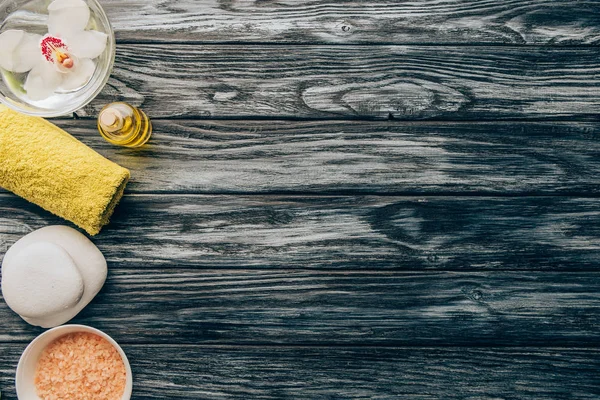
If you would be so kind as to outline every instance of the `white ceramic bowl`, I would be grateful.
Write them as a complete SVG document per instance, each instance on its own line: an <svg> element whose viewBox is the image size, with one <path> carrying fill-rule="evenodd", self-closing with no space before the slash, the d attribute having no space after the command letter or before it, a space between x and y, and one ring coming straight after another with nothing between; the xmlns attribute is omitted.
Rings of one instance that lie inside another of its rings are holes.
<svg viewBox="0 0 600 400"><path fill-rule="evenodd" d="M115 347L121 356L126 370L126 384L124 393L121 400L128 400L131 398L132 386L132 374L129 362L125 354L119 345L109 336L100 330L83 325L64 325L49 330L43 333L36 338L27 346L20 359L17 367L16 376L16 391L19 400L41 400L37 395L34 380L38 360L45 348L56 339L70 333L85 332L95 334L105 339Z"/></svg>

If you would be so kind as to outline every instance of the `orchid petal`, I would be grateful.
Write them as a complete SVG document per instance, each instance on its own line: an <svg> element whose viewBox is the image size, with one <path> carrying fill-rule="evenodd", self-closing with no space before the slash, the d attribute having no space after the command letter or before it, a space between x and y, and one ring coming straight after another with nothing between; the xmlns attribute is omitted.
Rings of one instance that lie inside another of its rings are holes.
<svg viewBox="0 0 600 400"><path fill-rule="evenodd" d="M82 0L56 0L48 6L49 15L48 20L48 29L50 34L54 36L66 36L70 34L83 32L88 24L90 17L90 10L87 4Z"/></svg>
<svg viewBox="0 0 600 400"><path fill-rule="evenodd" d="M23 37L17 48L13 54L17 54L14 59L13 71L19 73L27 72L34 68L38 63L43 62L43 58L40 47L41 35L26 33Z"/></svg>
<svg viewBox="0 0 600 400"><path fill-rule="evenodd" d="M62 82L62 74L56 70L52 64L44 61L37 64L30 72L23 87L26 91L29 98L34 101L43 100L51 96L56 90Z"/></svg>
<svg viewBox="0 0 600 400"><path fill-rule="evenodd" d="M13 71L14 66L15 62L15 50L23 38L26 32L19 30L8 30L0 34L0 67L4 69L9 71Z"/></svg>
<svg viewBox="0 0 600 400"><path fill-rule="evenodd" d="M91 30L89 31L78 32L77 34L66 36L64 39L70 52L76 56L82 58L94 59L101 55L104 51L107 45L107 41L108 35L98 31Z"/></svg>
<svg viewBox="0 0 600 400"><path fill-rule="evenodd" d="M63 80L61 85L61 89L68 91L78 89L86 84L90 79L94 73L96 68L95 63L90 59L81 59L76 65L72 71L64 75Z"/></svg>

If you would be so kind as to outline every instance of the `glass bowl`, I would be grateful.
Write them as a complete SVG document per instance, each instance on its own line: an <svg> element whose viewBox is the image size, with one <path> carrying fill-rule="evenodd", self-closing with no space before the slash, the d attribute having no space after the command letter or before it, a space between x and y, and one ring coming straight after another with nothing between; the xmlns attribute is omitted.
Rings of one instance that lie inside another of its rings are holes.
<svg viewBox="0 0 600 400"><path fill-rule="evenodd" d="M97 30L108 35L107 46L103 53L95 59L96 68L90 80L82 87L73 91L63 92L58 91L48 98L40 101L31 101L20 86L20 82L24 79L22 74L17 74L0 69L0 102L13 109L24 114L43 117L54 117L70 114L85 106L97 96L108 81L114 63L116 47L114 33L105 12L96 0L84 0L90 8L90 18L87 29ZM45 35L47 31L48 6L53 0L0 0L0 33L10 29L22 30L26 32Z"/></svg>

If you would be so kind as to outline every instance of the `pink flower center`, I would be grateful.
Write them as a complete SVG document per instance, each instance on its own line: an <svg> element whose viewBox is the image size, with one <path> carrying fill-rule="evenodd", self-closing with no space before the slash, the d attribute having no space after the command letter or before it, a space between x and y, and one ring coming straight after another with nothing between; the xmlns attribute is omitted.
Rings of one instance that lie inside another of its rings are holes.
<svg viewBox="0 0 600 400"><path fill-rule="evenodd" d="M43 55L47 61L52 63L56 63L65 68L68 69L72 68L74 64L72 57L68 53L68 48L64 42L59 38L51 36L47 36L40 42L41 50Z"/></svg>
<svg viewBox="0 0 600 400"><path fill-rule="evenodd" d="M66 52L67 47L61 39L51 36L47 36L41 41L41 46L42 53L48 62L54 62L54 56L56 51L60 51L60 49L64 49Z"/></svg>

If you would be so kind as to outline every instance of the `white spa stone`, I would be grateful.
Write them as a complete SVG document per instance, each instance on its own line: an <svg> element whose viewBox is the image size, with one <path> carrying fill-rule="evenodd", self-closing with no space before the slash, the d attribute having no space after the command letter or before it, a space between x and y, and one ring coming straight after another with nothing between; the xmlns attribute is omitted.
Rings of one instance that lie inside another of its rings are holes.
<svg viewBox="0 0 600 400"><path fill-rule="evenodd" d="M84 283L79 270L70 256L61 246L47 242L36 242L29 245L13 257L11 262L2 270L3 295L9 307L17 313L26 318L39 318L75 307L80 300L84 292Z"/></svg>
<svg viewBox="0 0 600 400"><path fill-rule="evenodd" d="M103 286L107 275L107 266L105 258L95 245L85 236L76 230L66 226L49 226L28 234L16 242L5 254L2 264L2 294L8 306L30 324L47 328L58 326L72 319L93 299Z"/></svg>

